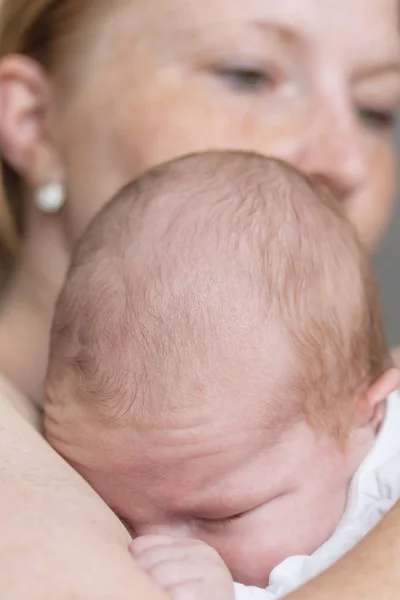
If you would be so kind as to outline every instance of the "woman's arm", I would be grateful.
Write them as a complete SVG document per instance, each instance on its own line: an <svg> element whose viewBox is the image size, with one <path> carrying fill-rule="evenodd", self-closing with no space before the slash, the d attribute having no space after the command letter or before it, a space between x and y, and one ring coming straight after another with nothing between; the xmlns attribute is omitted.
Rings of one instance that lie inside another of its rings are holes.
<svg viewBox="0 0 400 600"><path fill-rule="evenodd" d="M394 599L399 597L400 583L400 500L396 505L372 532L365 537L356 547L331 568L305 586L289 596L287 600L369 600Z"/></svg>
<svg viewBox="0 0 400 600"><path fill-rule="evenodd" d="M33 600L107 600L167 600L165 596L136 565L128 550L129 536L113 514L94 492L48 445L31 423L35 418L28 405L16 398L8 398L3 394L0 399L0 587L2 600L16 600L22 598Z"/></svg>

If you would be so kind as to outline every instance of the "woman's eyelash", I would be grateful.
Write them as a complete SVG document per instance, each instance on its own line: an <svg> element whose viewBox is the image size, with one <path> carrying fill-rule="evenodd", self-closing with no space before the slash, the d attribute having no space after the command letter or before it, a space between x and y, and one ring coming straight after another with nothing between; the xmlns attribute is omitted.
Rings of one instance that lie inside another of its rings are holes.
<svg viewBox="0 0 400 600"><path fill-rule="evenodd" d="M397 113L392 110L381 110L365 107L367 108L359 108L358 113L361 120L362 120L370 126L377 129L391 129L396 124L397 118Z"/></svg>
<svg viewBox="0 0 400 600"><path fill-rule="evenodd" d="M239 91L250 91L254 92L263 90L266 88L271 87L274 83L274 79L272 75L265 70L249 67L222 67L214 69L215 74L226 81L230 86Z"/></svg>

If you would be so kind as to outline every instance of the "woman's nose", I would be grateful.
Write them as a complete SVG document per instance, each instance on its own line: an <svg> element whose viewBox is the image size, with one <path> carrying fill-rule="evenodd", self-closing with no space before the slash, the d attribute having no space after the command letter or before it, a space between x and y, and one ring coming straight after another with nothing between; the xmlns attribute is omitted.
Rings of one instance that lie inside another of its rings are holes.
<svg viewBox="0 0 400 600"><path fill-rule="evenodd" d="M327 112L316 117L308 131L293 150L291 161L293 165L326 187L340 200L344 200L356 192L359 187L364 183L368 170L368 162L366 142L361 133L353 115L333 115Z"/></svg>

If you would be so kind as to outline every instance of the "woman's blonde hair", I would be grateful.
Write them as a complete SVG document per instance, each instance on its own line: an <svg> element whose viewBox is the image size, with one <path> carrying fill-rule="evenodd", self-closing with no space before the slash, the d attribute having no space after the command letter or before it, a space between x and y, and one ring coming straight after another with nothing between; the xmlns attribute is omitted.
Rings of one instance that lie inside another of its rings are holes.
<svg viewBox="0 0 400 600"><path fill-rule="evenodd" d="M88 3L83 0L0 0L0 60L8 54L20 53L36 59L46 70L51 71L57 59L57 48L59 39L75 28L77 18L81 16ZM23 193L23 186L19 177L0 155L0 283L3 283L12 270L13 266L18 255L19 245L24 226Z"/></svg>

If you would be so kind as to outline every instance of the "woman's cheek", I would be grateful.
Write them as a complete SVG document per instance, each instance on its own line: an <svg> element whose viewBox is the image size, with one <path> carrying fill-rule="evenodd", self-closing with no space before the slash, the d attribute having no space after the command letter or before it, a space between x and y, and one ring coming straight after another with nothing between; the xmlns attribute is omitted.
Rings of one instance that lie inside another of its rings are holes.
<svg viewBox="0 0 400 600"><path fill-rule="evenodd" d="M363 185L356 195L347 202L347 213L349 218L355 226L364 244L373 252L379 244L385 232L393 210L395 201L395 179L396 163L393 145L387 140L386 144L383 140L377 144L374 151L371 155L368 172L368 177Z"/></svg>

